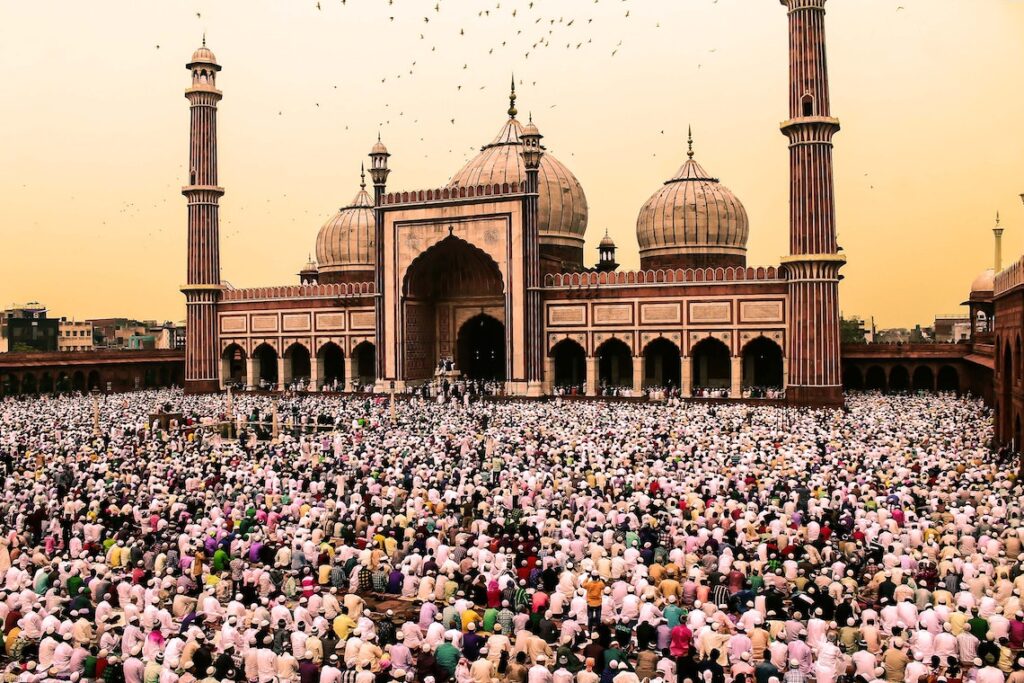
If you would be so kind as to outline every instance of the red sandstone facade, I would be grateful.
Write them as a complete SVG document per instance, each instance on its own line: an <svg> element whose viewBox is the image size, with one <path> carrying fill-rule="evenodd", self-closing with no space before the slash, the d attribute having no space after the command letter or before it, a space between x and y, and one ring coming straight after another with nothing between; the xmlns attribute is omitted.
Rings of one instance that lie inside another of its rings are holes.
<svg viewBox="0 0 1024 683"><path fill-rule="evenodd" d="M509 394L541 397L562 389L593 395L609 384L628 394L650 386L677 388L686 396L704 391L739 398L757 386L782 391L794 403L835 405L841 402L837 286L842 259L836 244L830 141L839 124L829 114L824 35L824 0L789 0L790 119L781 126L791 143L791 254L780 266L746 267L747 215L737 197L694 160L693 138L683 166L641 209L636 226L644 270L633 272L594 272L582 264L582 245L588 217L586 198L575 176L545 149L537 125L518 121L513 88L507 119L497 136L444 187L410 192L387 192L390 153L379 140L369 154L373 199L363 190L325 223L317 240L317 260L301 270L302 285L235 290L220 284L217 244L216 110L220 95L212 80L219 67L205 46L192 59L192 177L184 192L189 199L189 264L186 294L189 314L186 389L205 392L229 384L278 388L299 381L311 388L402 390L433 378L440 360L450 359L462 375L501 383ZM372 272L359 283L347 274Z"/></svg>

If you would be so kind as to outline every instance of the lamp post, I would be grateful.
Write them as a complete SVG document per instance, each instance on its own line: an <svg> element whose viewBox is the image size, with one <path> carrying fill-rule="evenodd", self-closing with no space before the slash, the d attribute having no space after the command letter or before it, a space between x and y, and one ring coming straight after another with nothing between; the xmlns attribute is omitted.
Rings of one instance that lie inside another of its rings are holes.
<svg viewBox="0 0 1024 683"><path fill-rule="evenodd" d="M395 399L395 381L391 379L390 384L390 415L391 421L393 424L396 420Z"/></svg>
<svg viewBox="0 0 1024 683"><path fill-rule="evenodd" d="M278 400L276 396L272 400L272 440L276 442L278 438L279 434L278 404Z"/></svg>
<svg viewBox="0 0 1024 683"><path fill-rule="evenodd" d="M227 389L226 407L228 426L228 439L233 439L233 434L234 421L233 412L233 396L230 384Z"/></svg>
<svg viewBox="0 0 1024 683"><path fill-rule="evenodd" d="M93 388L90 393L92 397L93 405L93 433L95 437L100 437L100 413L99 398L100 392L97 388Z"/></svg>

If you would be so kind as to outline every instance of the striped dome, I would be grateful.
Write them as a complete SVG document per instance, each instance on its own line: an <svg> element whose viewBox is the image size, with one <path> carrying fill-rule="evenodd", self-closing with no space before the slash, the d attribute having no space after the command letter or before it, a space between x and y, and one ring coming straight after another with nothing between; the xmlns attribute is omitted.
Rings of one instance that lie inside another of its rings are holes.
<svg viewBox="0 0 1024 683"><path fill-rule="evenodd" d="M588 220L587 200L579 181L562 163L546 151L541 160L538 177L539 187L538 207L540 240L542 244L559 244L581 248ZM526 180L525 164L521 154L523 147L520 137L524 126L514 117L509 117L493 141L481 149L480 153L455 174L449 184L450 187L465 187L501 183L520 183Z"/></svg>
<svg viewBox="0 0 1024 683"><path fill-rule="evenodd" d="M639 212L636 231L642 260L646 258L669 266L675 259L684 264L715 265L718 260L723 264L736 265L735 261L741 259L745 262L746 246L749 229L747 214L741 202L730 190L713 177L694 159L691 146L687 160L676 174L648 199Z"/></svg>
<svg viewBox="0 0 1024 683"><path fill-rule="evenodd" d="M374 245L375 219L373 207L373 201L365 189L364 181L350 205L342 208L321 227L316 242L316 254L320 274L342 273L348 271L372 271L374 266Z"/></svg>

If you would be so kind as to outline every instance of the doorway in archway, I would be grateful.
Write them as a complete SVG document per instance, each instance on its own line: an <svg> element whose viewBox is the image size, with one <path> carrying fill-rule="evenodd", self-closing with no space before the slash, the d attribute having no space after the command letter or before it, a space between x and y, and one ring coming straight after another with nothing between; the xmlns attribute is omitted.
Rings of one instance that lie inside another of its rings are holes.
<svg viewBox="0 0 1024 683"><path fill-rule="evenodd" d="M479 314L465 322L459 330L458 339L458 368L464 377L487 381L504 381L506 377L505 358L505 326L499 321L488 314Z"/></svg>

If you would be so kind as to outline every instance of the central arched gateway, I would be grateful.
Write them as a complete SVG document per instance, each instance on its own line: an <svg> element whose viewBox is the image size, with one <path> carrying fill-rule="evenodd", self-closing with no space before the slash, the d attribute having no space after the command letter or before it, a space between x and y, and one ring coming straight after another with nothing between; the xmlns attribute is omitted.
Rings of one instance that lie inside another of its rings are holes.
<svg viewBox="0 0 1024 683"><path fill-rule="evenodd" d="M479 314L463 323L458 334L458 351L456 359L458 368L466 378L490 381L502 381L506 380L505 347L505 326L491 315Z"/></svg>
<svg viewBox="0 0 1024 683"><path fill-rule="evenodd" d="M503 277L497 263L485 252L461 238L450 235L426 250L411 263L404 277L401 303L403 335L400 377L406 381L426 380L433 376L441 359L451 359L462 374L475 379L502 380L507 378L507 355L506 312Z"/></svg>

